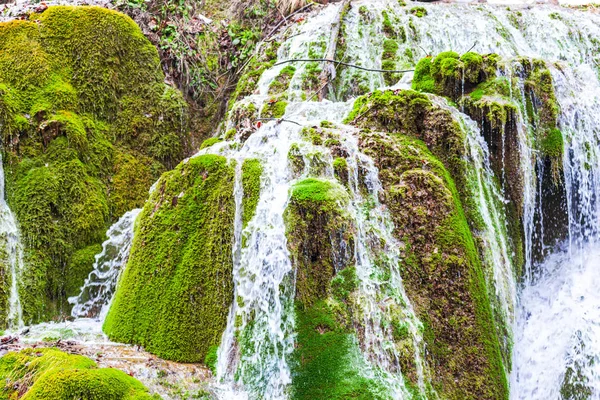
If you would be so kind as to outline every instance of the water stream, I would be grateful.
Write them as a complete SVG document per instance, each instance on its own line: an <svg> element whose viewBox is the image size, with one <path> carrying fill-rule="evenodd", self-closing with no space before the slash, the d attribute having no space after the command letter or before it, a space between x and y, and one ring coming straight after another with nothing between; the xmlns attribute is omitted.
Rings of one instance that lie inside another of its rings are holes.
<svg viewBox="0 0 600 400"><path fill-rule="evenodd" d="M108 238L102 245L102 251L96 255L93 269L85 281L78 296L69 298L69 303L73 304L71 315L76 318L96 318L103 321L107 313L117 285L118 279L128 259L133 239L135 221L142 209L135 209L126 213L114 224L108 230L106 234Z"/></svg>
<svg viewBox="0 0 600 400"><path fill-rule="evenodd" d="M10 283L9 290L8 307L7 324L9 328L14 329L20 328L24 325L23 320L23 312L20 300L19 291L19 279L23 265L23 252L18 225L14 214L7 203L5 195L5 181L4 170L1 155L0 158L0 236L3 240L2 256L7 262Z"/></svg>

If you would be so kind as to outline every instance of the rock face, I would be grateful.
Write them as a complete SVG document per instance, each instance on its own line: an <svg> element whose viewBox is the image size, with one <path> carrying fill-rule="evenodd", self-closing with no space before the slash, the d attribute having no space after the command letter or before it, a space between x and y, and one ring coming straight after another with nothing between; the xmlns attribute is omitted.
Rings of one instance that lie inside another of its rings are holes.
<svg viewBox="0 0 600 400"><path fill-rule="evenodd" d="M142 205L147 196L147 190L163 171L176 165L183 157L187 144L187 106L179 92L164 84L157 52L131 19L119 13L96 7L52 7L40 14L31 14L30 19L0 23L0 117L8 202L18 218L25 251L25 266L19 283L25 323L49 319L55 315L68 313L67 297L75 295L92 266L93 258L109 224L126 211Z"/></svg>
<svg viewBox="0 0 600 400"><path fill-rule="evenodd" d="M401 258L401 270L407 293L424 328L423 337L427 344L427 355L431 368L433 388L440 394L449 399L475 398L498 399L506 398L508 389L483 272L476 245L471 233L464 203L469 208L471 200L467 185L465 158L464 133L448 111L435 104L426 96L418 92L406 91L397 92L388 91L374 93L358 99L348 121L361 127L385 130L387 134L372 133L367 130L360 134L360 146L375 161L384 190L383 202L389 209L395 225L394 235L406 245Z"/></svg>

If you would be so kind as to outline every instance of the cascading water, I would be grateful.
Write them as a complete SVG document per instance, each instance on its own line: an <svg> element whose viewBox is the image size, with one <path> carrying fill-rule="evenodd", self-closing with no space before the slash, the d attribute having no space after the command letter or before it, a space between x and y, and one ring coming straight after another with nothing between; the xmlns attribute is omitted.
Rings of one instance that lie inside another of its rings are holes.
<svg viewBox="0 0 600 400"><path fill-rule="evenodd" d="M553 68L552 73L556 95L561 111L558 123L564 137L564 152L563 161L564 181L567 198L568 226L568 238L564 244L538 266L536 275L530 285L525 286L521 295L521 307L516 339L517 343L514 354L513 399L544 398L561 398L570 399L597 398L600 394L600 375L597 364L600 359L599 332L597 322L600 299L598 292L600 249L598 239L600 224L597 199L600 192L600 160L598 153L600 126L597 117L600 107L600 85L596 73L589 65L584 64L576 68Z"/></svg>
<svg viewBox="0 0 600 400"><path fill-rule="evenodd" d="M5 178L1 155L0 158L0 235L4 242L4 247L3 251L9 268L10 280L10 289L8 303L8 318L7 316L8 327L12 329L17 329L23 327L23 313L19 295L19 280L23 266L23 250L20 239L20 235L16 219L5 198Z"/></svg>
<svg viewBox="0 0 600 400"><path fill-rule="evenodd" d="M206 150L228 155L239 163L248 158L259 158L264 166L261 193L254 218L242 229L239 214L243 195L239 168L235 188L237 210L234 258L235 300L230 311L228 326L222 339L217 368L217 380L222 384L218 390L221 398L287 398L287 385L291 384L290 359L294 344L293 298L295 289L292 267L288 251L283 215L288 201L288 192L294 182L309 175L318 166L310 164L325 162L326 167L321 169L321 178L333 179L333 158L326 147L314 145L301 136L299 127L290 123L268 123L252 135L239 150L232 152L221 144ZM404 292L398 268L399 245L392 235L392 223L377 200L381 187L373 161L359 152L357 141L352 135L352 128L346 127L340 131L340 138L347 153L351 175L352 200L348 211L355 218L357 231L355 242L356 273L360 281L357 313L362 316L362 340L358 344L363 351L364 359L357 359L365 376L374 377L387 383L393 398L404 398L408 395L399 365L399 356L393 348L391 326L385 322L390 320L391 303L403 308L402 316L412 336L421 391L424 391L425 381L420 353L423 345L418 321ZM340 122L352 104L342 103L298 103L290 106L285 118L308 126L324 118ZM298 144L306 165L300 178L294 179L289 166L288 153L292 144ZM392 272L389 282L380 282L376 277L385 271ZM385 242L385 247L376 251L368 243ZM359 189L364 183L369 189L368 198L364 198ZM366 171L365 182L359 182L359 165L361 171ZM385 298L388 305L386 310L380 308ZM250 340L241 342L240 336ZM322 154L315 159L315 153ZM375 265L375 258L381 265Z"/></svg>
<svg viewBox="0 0 600 400"><path fill-rule="evenodd" d="M103 320L107 313L121 272L127 261L133 239L135 221L142 209L135 209L126 213L113 225L108 229L107 234L108 239L102 244L102 251L96 255L93 269L86 279L79 295L68 299L73 306L71 315L76 318L96 318Z"/></svg>

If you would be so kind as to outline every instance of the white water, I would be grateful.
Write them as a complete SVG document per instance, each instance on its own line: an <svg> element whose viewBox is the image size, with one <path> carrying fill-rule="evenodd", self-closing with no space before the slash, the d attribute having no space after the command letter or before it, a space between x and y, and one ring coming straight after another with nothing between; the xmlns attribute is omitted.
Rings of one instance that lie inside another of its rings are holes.
<svg viewBox="0 0 600 400"><path fill-rule="evenodd" d="M8 268L10 287L8 302L7 326L12 329L17 329L23 326L23 312L19 295L19 280L23 266L23 250L20 238L20 233L16 219L5 198L5 179L2 158L0 154L0 236L2 239Z"/></svg>
<svg viewBox="0 0 600 400"><path fill-rule="evenodd" d="M68 299L69 303L73 304L71 315L76 318L96 318L103 321L109 309L117 285L118 279L128 259L133 239L135 221L142 209L135 209L126 213L114 224L108 230L106 234L108 238L102 245L102 251L96 255L93 269L85 280L79 295Z"/></svg>
<svg viewBox="0 0 600 400"><path fill-rule="evenodd" d="M600 281L600 249L598 234L600 226L598 203L600 191L600 162L598 145L600 137L600 122L597 117L600 110L600 85L594 71L587 64L574 69L552 69L556 93L561 109L559 124L565 140L565 150L563 164L569 226L569 236L563 247L550 256L537 268L538 272L531 284L525 287L521 295L521 306L514 357L513 399L524 399L591 398L600 398L600 329L598 323L600 319L600 293L598 289ZM566 380L580 391L577 397L566 397L568 392L561 393L561 388Z"/></svg>
<svg viewBox="0 0 600 400"><path fill-rule="evenodd" d="M261 193L255 216L242 231L240 212L242 193L239 166L235 185L236 213L234 264L235 300L231 308L227 328L223 336L218 358L217 375L219 397L223 399L250 399L255 398L286 399L289 394L288 386L291 382L290 359L294 344L293 298L295 290L293 273L288 251L283 218L291 185L303 177L314 176L314 171L319 170L316 176L333 180L333 159L327 148L313 145L299 135L300 127L286 122L266 124L252 135L239 150L233 152L221 144L205 151L217 151L237 160L259 157L264 168ZM356 223L355 254L357 275L361 282L355 312L360 316L362 339L359 344L365 358L357 361L364 376L384 381L394 398L404 398L408 395L400 368L398 351L393 344L391 326L387 323L391 318L391 313L401 309L401 320L407 324L412 338L420 388L424 390L425 381L420 353L423 345L419 332L420 323L416 318L404 291L398 268L400 244L393 238L391 218L377 200L381 187L373 161L359 152L357 141L350 126L339 131L341 142L348 154L352 192L348 211ZM310 127L325 118L340 121L352 103L326 103L291 103L285 117ZM301 177L295 178L288 164L288 153L292 143L298 144L306 165ZM358 189L359 185L366 184L370 192L368 198L363 198ZM358 165L366 173L365 182L358 182ZM386 243L384 248L375 251L369 244L375 242ZM386 271L391 273L390 281L380 281L378 277ZM240 344L239 335L252 340ZM317 168L324 162L326 168Z"/></svg>

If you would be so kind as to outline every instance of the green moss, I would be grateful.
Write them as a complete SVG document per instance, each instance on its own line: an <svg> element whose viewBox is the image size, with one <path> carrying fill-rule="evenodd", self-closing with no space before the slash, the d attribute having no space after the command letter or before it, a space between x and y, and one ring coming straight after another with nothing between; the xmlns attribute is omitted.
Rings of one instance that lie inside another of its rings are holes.
<svg viewBox="0 0 600 400"><path fill-rule="evenodd" d="M80 260L70 260L75 253L100 243L108 226L125 211L141 206L151 185L166 168L172 168L183 156L189 141L187 105L179 92L165 85L157 51L131 19L117 12L98 7L74 7L52 6L36 17L37 22L15 21L0 24L0 123L2 131L7 198L19 221L25 249L25 263L21 285L25 322L30 323L56 316L60 311L68 313L67 293L84 282L76 282L85 274ZM77 269L76 277L68 276Z"/></svg>
<svg viewBox="0 0 600 400"><path fill-rule="evenodd" d="M393 133L400 132L424 140L435 155L442 159L457 179L464 179L465 174L464 151L464 134L450 112L432 103L427 95L411 90L394 91L388 90L384 91L376 91L368 95L360 97L355 101L354 106L346 121L364 129L373 129Z"/></svg>
<svg viewBox="0 0 600 400"><path fill-rule="evenodd" d="M335 157L333 164L334 172L336 176L340 181L341 183L346 184L348 183L349 173L346 159L342 157L337 157L336 159Z"/></svg>
<svg viewBox="0 0 600 400"><path fill-rule="evenodd" d="M329 290L329 283L335 274L335 269L331 257L325 257L328 249L337 245L333 242L324 244L307 238L312 238L326 234L330 234L337 241L342 240L350 235L352 230L350 223L343 210L343 206L348 200L348 195L344 188L335 182L312 178L307 178L295 184L291 189L290 202L286 210L285 216L288 244L294 263L297 267L296 282L296 299L309 306L318 298L325 298Z"/></svg>
<svg viewBox="0 0 600 400"><path fill-rule="evenodd" d="M216 371L218 359L218 351L219 347L215 345L214 345L209 348L204 360L204 364L211 370L213 374L216 374Z"/></svg>
<svg viewBox="0 0 600 400"><path fill-rule="evenodd" d="M319 89L321 82L320 76L322 69L319 63L315 62L311 62L306 65L304 74L302 76L302 86L303 90L308 91L312 93Z"/></svg>
<svg viewBox="0 0 600 400"><path fill-rule="evenodd" d="M431 73L431 65L433 61L431 57L427 57L420 60L417 65L415 69L412 85L412 88L415 90L430 93L435 93L435 81Z"/></svg>
<svg viewBox="0 0 600 400"><path fill-rule="evenodd" d="M421 18L427 15L427 11L424 7L418 6L410 9L409 12L419 18Z"/></svg>
<svg viewBox="0 0 600 400"><path fill-rule="evenodd" d="M202 149L210 147L219 142L223 140L222 139L217 137L213 137L213 138L206 139L206 140L202 142L201 146L200 144L200 149Z"/></svg>
<svg viewBox="0 0 600 400"><path fill-rule="evenodd" d="M544 154L551 157L562 157L563 151L563 139L562 132L556 128L552 128L547 134L545 138L543 138L541 145L541 149Z"/></svg>
<svg viewBox="0 0 600 400"><path fill-rule="evenodd" d="M244 194L242 207L243 211L242 220L244 228L255 214L257 204L259 199L261 187L261 178L263 171L263 167L259 159L245 159L242 165L242 185Z"/></svg>
<svg viewBox="0 0 600 400"><path fill-rule="evenodd" d="M59 400L75 398L89 400L141 400L160 399L157 395L151 396L148 391L139 381L119 370L108 368L98 369L93 361L83 356L66 354L56 349L48 348L28 349L18 352L11 352L3 356L0 360L0 378L3 383L2 391L0 396L5 399L21 398L27 400L45 399L50 400Z"/></svg>
<svg viewBox="0 0 600 400"><path fill-rule="evenodd" d="M496 77L496 65L498 61L498 55L492 54L483 56L473 52L466 53L461 56L455 52L449 51L440 53L433 59L427 57L419 61L415 70L415 75L413 81L413 89L437 94L446 96L456 101L465 93L469 93L479 84L488 80Z"/></svg>
<svg viewBox="0 0 600 400"><path fill-rule="evenodd" d="M65 286L64 290L67 297L75 296L79 294L82 284L87 277L95 261L95 256L102 251L102 246L99 244L94 244L74 252L66 269L64 274Z"/></svg>
<svg viewBox="0 0 600 400"><path fill-rule="evenodd" d="M301 203L309 202L324 207L324 209L329 209L337 206L337 202L344 200L345 192L333 182L314 178L307 178L295 184L292 188L291 198L294 202Z"/></svg>
<svg viewBox="0 0 600 400"><path fill-rule="evenodd" d="M389 395L385 388L367 371L369 367L362 356L351 321L348 307L345 302L357 288L356 270L352 265L351 250L346 255L341 249L353 248L354 225L345 210L349 197L343 187L332 181L308 178L295 184L291 190L290 200L284 216L288 245L296 277L295 320L297 337L291 365L292 373L292 383L291 398L296 399L346 399L350 398L365 399L388 399ZM328 240L314 240L315 237L327 237Z"/></svg>
<svg viewBox="0 0 600 400"><path fill-rule="evenodd" d="M269 94L278 94L283 92L288 89L289 84L295 73L296 69L294 66L289 65L282 69L276 78L271 82L269 89Z"/></svg>
<svg viewBox="0 0 600 400"><path fill-rule="evenodd" d="M138 219L134 241L127 266L120 280L120 285L104 324L104 331L112 340L139 344L162 358L188 362L204 361L211 346L218 346L233 296L231 248L233 240L234 201L233 196L234 169L223 156L204 155L189 159L174 170L163 175Z"/></svg>
<svg viewBox="0 0 600 400"><path fill-rule="evenodd" d="M396 54L398 50L398 44L395 40L389 39L384 40L383 48L384 50L382 56L382 69L391 71L396 70L396 62L397 58ZM399 74L384 73L384 80L387 85L391 85L396 82L399 78Z"/></svg>
<svg viewBox="0 0 600 400"><path fill-rule="evenodd" d="M388 38L392 38L396 36L396 32L388 14L387 11L383 10L382 12L383 24L383 29L384 33Z"/></svg>
<svg viewBox="0 0 600 400"><path fill-rule="evenodd" d="M286 100L278 100L272 99L272 101L266 103L263 108L260 115L264 118L280 118L284 116L286 108L288 104Z"/></svg>
<svg viewBox="0 0 600 400"><path fill-rule="evenodd" d="M303 307L300 303L296 305L297 348L294 350L292 372L292 399L333 399L337 400L348 399L375 400L389 399L390 395L383 386L373 379L361 375L361 368L365 367L363 358L357 345L356 339L350 328L340 324L338 311L325 301L321 300L310 307Z"/></svg>
<svg viewBox="0 0 600 400"><path fill-rule="evenodd" d="M480 80L480 75L484 64L482 55L473 52L469 52L464 54L460 57L460 61L462 61L463 74L464 78L468 83L477 84Z"/></svg>
<svg viewBox="0 0 600 400"><path fill-rule="evenodd" d="M358 287L358 281L355 267L346 267L335 276L331 281L331 291L332 295L336 300L345 302L347 301L351 293L355 291Z"/></svg>
<svg viewBox="0 0 600 400"><path fill-rule="evenodd" d="M149 187L153 184L164 170L164 166L159 162L138 152L117 150L114 155L113 173L112 178L109 184L109 200L110 214L112 218L117 218L133 208L141 208L146 200Z"/></svg>

